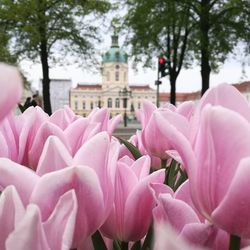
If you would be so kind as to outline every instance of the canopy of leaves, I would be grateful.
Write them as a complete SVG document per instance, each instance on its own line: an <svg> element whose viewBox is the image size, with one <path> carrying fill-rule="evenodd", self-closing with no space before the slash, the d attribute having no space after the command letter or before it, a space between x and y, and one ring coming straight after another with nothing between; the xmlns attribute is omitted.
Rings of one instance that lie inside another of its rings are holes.
<svg viewBox="0 0 250 250"><path fill-rule="evenodd" d="M41 41L46 42L47 46L47 52L50 59L58 61L58 55L62 55L59 59L64 59L66 54L76 55L78 59L85 61L92 57L94 53L94 42L99 41L98 31L99 31L98 22L92 22L110 10L111 6L109 2L104 0L97 0L93 1L87 0L26 0L0 0L0 26L4 25L8 27L7 33L12 39L12 52L20 58L38 59L40 56L40 51Z"/></svg>

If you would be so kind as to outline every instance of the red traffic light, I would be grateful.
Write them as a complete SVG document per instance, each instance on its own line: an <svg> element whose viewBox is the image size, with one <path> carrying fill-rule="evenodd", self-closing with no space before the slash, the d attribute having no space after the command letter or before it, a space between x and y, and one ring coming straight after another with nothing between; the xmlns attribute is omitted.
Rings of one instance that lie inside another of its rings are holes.
<svg viewBox="0 0 250 250"><path fill-rule="evenodd" d="M162 57L160 57L159 60L159 64L165 64L166 60Z"/></svg>

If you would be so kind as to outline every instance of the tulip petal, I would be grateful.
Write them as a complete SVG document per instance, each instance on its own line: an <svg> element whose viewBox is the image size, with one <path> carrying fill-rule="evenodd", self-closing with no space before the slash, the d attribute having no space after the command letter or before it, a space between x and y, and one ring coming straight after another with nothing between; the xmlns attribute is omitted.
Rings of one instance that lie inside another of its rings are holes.
<svg viewBox="0 0 250 250"><path fill-rule="evenodd" d="M74 238L74 247L87 237L96 231L104 220L104 206L103 193L97 176L94 170L86 166L77 166L75 167L68 167L64 169L52 172L42 176L35 187L30 199L30 202L37 204L40 208L43 220L47 220L59 199L64 193L72 189L76 190L75 191L78 203L78 208Z"/></svg>
<svg viewBox="0 0 250 250"><path fill-rule="evenodd" d="M75 222L77 210L77 202L74 190L72 190L61 196L53 212L50 216L48 220L43 224L47 239L51 249L56 250L67 250L71 248L73 237L74 230L75 226Z"/></svg>
<svg viewBox="0 0 250 250"><path fill-rule="evenodd" d="M36 205L32 204L27 207L27 210L23 219L17 226L15 230L10 234L6 242L6 250L24 250L22 249L29 250L52 250L49 246L43 229L41 221L41 217L39 209Z"/></svg>
<svg viewBox="0 0 250 250"><path fill-rule="evenodd" d="M0 226L1 230L0 239L0 249L5 249L5 242L9 234L13 231L15 227L22 218L25 213L25 211L24 207L16 190L14 186L8 186L2 193L0 197Z"/></svg>
<svg viewBox="0 0 250 250"><path fill-rule="evenodd" d="M169 149L173 149L177 151L183 163L183 166L187 172L188 174L190 168L194 168L196 164L194 154L190 143L183 133L182 133L175 127L168 122L167 121L161 114L156 112L155 114L154 112L154 118L158 128L163 136L167 139L168 144L171 145L171 148L166 148L165 151Z"/></svg>
<svg viewBox="0 0 250 250"><path fill-rule="evenodd" d="M227 192L220 204L215 210L212 214L212 219L216 225L218 225L225 230L231 234L237 235L246 238L250 238L250 213L249 215L250 200L249 193L246 191L249 189L250 177L250 157L249 157L242 160L239 165L234 176Z"/></svg>
<svg viewBox="0 0 250 250"><path fill-rule="evenodd" d="M162 169L154 172L150 175L142 180L135 186L133 190L129 195L126 201L125 208L125 212L124 221L125 225L124 227L126 230L124 237L124 240L128 239L134 241L141 239L146 233L151 222L152 218L152 209L155 205L154 199L149 187L149 183L163 183L165 176L165 170Z"/></svg>
<svg viewBox="0 0 250 250"><path fill-rule="evenodd" d="M166 219L168 223L170 223L177 233L181 232L181 231L186 224L192 223L196 223L200 222L198 217L197 215L191 207L186 203L180 200L172 198L170 194L160 194L159 199L159 201L162 205L163 210L164 208L165 219Z"/></svg>
<svg viewBox="0 0 250 250"><path fill-rule="evenodd" d="M62 130L57 126L52 123L48 122L44 122L41 126L38 131L31 148L28 154L29 156L29 162L31 167L35 169L37 168L37 165L45 143L47 139L50 135L54 135L58 137L67 148L69 148L67 142L67 140L64 135Z"/></svg>
<svg viewBox="0 0 250 250"><path fill-rule="evenodd" d="M49 136L49 137L46 141L41 155L39 159L38 165L36 173L40 176L41 176L47 173L61 169L67 166L71 166L72 160L72 158L64 144L55 136Z"/></svg>
<svg viewBox="0 0 250 250"><path fill-rule="evenodd" d="M248 122L241 116L235 112L219 106L215 107L208 106L203 109L200 128L197 138L195 148L195 152L197 156L197 167L192 169L192 174L189 175L190 181L192 183L191 190L193 200L201 213L209 220L212 212L219 204L227 192L229 186L241 159L250 155L250 127Z"/></svg>
<svg viewBox="0 0 250 250"><path fill-rule="evenodd" d="M16 68L11 66L10 66L0 63L0 84L1 88L0 95L0 121L14 108L19 100L20 100L22 92L22 79L20 74Z"/></svg>
<svg viewBox="0 0 250 250"><path fill-rule="evenodd" d="M30 196L39 178L36 174L36 173L31 170L8 159L4 158L0 158L0 187L4 188L8 186L9 185L14 185L18 192L24 204L27 204Z"/></svg>

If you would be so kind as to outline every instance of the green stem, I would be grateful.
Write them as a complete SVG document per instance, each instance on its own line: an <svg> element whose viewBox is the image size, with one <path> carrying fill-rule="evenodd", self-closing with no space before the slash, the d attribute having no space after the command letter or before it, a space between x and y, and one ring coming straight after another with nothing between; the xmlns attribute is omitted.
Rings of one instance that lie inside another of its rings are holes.
<svg viewBox="0 0 250 250"><path fill-rule="evenodd" d="M238 250L240 249L240 245L241 239L239 236L235 235L230 235L230 237L229 250Z"/></svg>
<svg viewBox="0 0 250 250"><path fill-rule="evenodd" d="M128 242L121 242L121 250L128 250Z"/></svg>
<svg viewBox="0 0 250 250"><path fill-rule="evenodd" d="M166 166L167 160L163 159L161 159L161 168L166 168Z"/></svg>

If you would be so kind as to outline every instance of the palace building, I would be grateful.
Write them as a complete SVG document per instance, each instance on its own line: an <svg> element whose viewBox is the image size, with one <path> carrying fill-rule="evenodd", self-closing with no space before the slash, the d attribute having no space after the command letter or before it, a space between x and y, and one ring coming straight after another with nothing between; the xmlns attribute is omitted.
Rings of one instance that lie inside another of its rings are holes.
<svg viewBox="0 0 250 250"><path fill-rule="evenodd" d="M70 106L73 111L79 115L86 116L96 107L105 107L109 109L111 116L119 114L125 114L128 119L135 119L135 114L136 110L140 109L144 99L147 99L155 104L156 104L156 90L152 89L149 85L133 85L129 84L128 73L128 56L119 46L118 37L115 33L112 37L112 41L111 46L107 52L102 57L102 62L101 71L102 79L101 83L95 84L87 84L89 83L79 84L70 90Z"/></svg>

